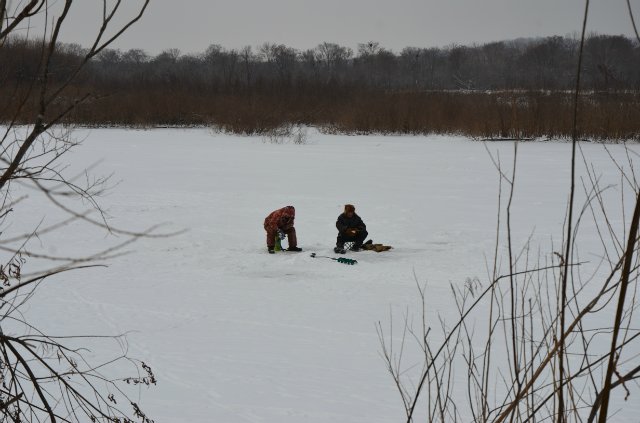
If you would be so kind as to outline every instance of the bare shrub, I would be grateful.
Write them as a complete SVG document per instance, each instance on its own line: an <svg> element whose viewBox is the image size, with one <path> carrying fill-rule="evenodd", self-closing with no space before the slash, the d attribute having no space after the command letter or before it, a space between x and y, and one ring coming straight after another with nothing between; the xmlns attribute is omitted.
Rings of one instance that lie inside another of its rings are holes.
<svg viewBox="0 0 640 423"><path fill-rule="evenodd" d="M577 241L588 228L600 237L602 248L599 261L582 270L587 263L579 259L579 244L572 246L569 263L560 252L566 242L543 249L527 243L519 247L512 244L508 201L514 177L498 167L504 186L500 192L498 222L496 251L508 251L508 257L495 256L487 280L469 279L460 287L452 284L452 299L457 311L457 321L431 320L425 285L417 284L419 310L392 317L388 327L378 322L378 334L385 363L403 402L408 421L422 420L426 412L426 421L476 421L483 422L556 420L565 421L593 421L600 414L605 390L623 392L617 397L632 398L640 394L636 381L640 376L637 354L640 344L637 314L638 254L638 224L640 220L640 186L633 176L633 162L618 163L624 198L632 197L632 204L622 205L623 209L633 208L633 215L627 215L624 228L611 225L614 218L610 196L604 196L611 188L600 185L597 170L585 162L586 181L580 189L586 198L579 211L571 232L572 244ZM566 322L561 324L563 278L567 277ZM607 386L605 375L612 359L613 378ZM460 387L460 373L466 376Z"/></svg>
<svg viewBox="0 0 640 423"><path fill-rule="evenodd" d="M308 129L301 125L286 124L278 127L267 130L263 136L263 143L280 144L291 143L299 145L305 145L308 141Z"/></svg>
<svg viewBox="0 0 640 423"><path fill-rule="evenodd" d="M610 187L603 186L597 170L586 160L578 142L578 112L586 106L579 101L581 60L589 3L586 3L572 113L571 185L561 245L552 244L545 251L527 242L518 249L513 242L511 205L516 186L518 143L514 143L514 157L511 172L503 168L498 157L492 157L499 177L497 224L494 258L485 285L469 279L462 288L451 287L458 318L454 321L432 323L428 317L425 287L418 284L421 318L415 320L409 312L402 316L400 334L394 336L394 318L386 330L378 322L378 334L385 363L402 400L408 422L416 420L439 421L515 422L548 421L605 422L614 412L608 400L617 392L625 400L640 393L636 382L640 377L637 353L640 349L640 331L636 314L638 306L637 287L640 277L639 233L640 227L640 185L636 179L632 152L626 149L623 161L610 156L619 172L620 216L616 216L610 198L605 196ZM580 257L580 236L589 227L600 242L600 251L595 252L597 262L587 267ZM454 370L465 371L465 398L455 386ZM579 183L575 173L580 162L586 176ZM578 208L574 203L579 190L586 200ZM413 349L412 360L406 364L406 357ZM505 258L498 251L506 251ZM477 318L482 326L474 324Z"/></svg>
<svg viewBox="0 0 640 423"><path fill-rule="evenodd" d="M151 236L153 228L140 232L111 227L96 198L107 188L108 178L91 177L88 169L71 175L63 159L80 144L62 124L82 106L99 101L102 95L73 85L91 62L142 16L149 2L141 0L134 15L126 17L121 9L121 2L102 1L102 19L96 22L97 34L87 49L63 48L57 40L75 1L52 2L45 0L34 0L24 2L0 2L0 54L4 55L7 48L21 57L35 51L37 60L26 60L34 77L23 79L10 79L1 69L2 86L0 104L5 123L0 129L0 228L0 359L0 422L41 421L65 421L153 422L131 396L130 384L156 385L156 378L148 364L128 358L126 340L123 336L98 337L93 334L54 336L37 328L35 322L22 313L26 305L37 307L34 295L42 283L58 280L68 272L94 267L102 267L106 261L123 253L123 248L143 236ZM70 225L84 226L84 231L95 229L118 235L120 240L108 247L79 255L58 250L67 248L61 240L71 232ZM44 29L38 38L31 32L29 41L15 43L13 37L30 30L30 19L42 19ZM90 360L89 347L101 352L112 351L114 346L119 351L113 356ZM32 222L39 212L49 218ZM58 253L46 249L45 245L54 246Z"/></svg>
<svg viewBox="0 0 640 423"><path fill-rule="evenodd" d="M301 145L307 144L308 140L308 130L307 128L300 125L296 125L294 128L293 133L291 137L291 139L294 144Z"/></svg>

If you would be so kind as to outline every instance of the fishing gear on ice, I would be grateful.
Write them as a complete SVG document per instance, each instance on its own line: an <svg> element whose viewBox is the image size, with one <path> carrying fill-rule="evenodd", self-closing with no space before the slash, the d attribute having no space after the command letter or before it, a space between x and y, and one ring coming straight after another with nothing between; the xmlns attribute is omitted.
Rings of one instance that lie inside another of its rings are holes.
<svg viewBox="0 0 640 423"><path fill-rule="evenodd" d="M358 264L357 260L343 257L333 258L335 257L321 256L315 254L317 253L312 253L311 252L310 257L315 258L325 258L333 260L343 264L352 265Z"/></svg>

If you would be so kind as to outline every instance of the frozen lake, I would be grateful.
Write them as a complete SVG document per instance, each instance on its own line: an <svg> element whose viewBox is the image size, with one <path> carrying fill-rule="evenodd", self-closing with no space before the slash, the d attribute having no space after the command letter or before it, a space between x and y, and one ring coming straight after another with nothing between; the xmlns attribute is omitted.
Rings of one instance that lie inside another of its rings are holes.
<svg viewBox="0 0 640 423"><path fill-rule="evenodd" d="M167 222L166 230L187 230L172 238L142 239L129 248L130 254L111 260L107 269L91 269L51 279L42 285L27 311L37 327L60 334L115 334L129 331L130 354L153 366L159 386L141 391L143 409L158 422L397 422L405 419L400 399L382 361L375 323L388 324L390 317L418 311L416 280L427 284L427 300L432 317L455 318L449 284L460 285L469 277L487 281L495 247L499 177L487 149L511 172L513 142L487 144L456 137L336 136L309 131L306 145L266 143L262 138L215 134L205 129L164 129L146 130L101 129L76 131L77 138L86 138L82 146L66 157L74 170L99 162L92 174L112 174L117 185L100 200L114 226L139 231L153 224ZM529 239L546 253L560 246L568 196L571 144L559 142L533 142L519 144L515 194L512 209L513 241L518 250ZM348 253L359 262L355 267L308 256L311 252L332 257L337 232L334 225L345 203L353 203L374 241L394 246L392 251ZM296 226L301 253L267 254L262 223L267 214L288 204L296 207ZM100 231L70 229L42 239L36 249L61 253L85 252L115 242ZM611 183L612 226L621 226L620 175L603 145L583 144L585 158L597 171L603 187ZM602 255L600 241L587 221L579 240L581 257L588 259ZM34 197L33 220L56 218L46 203ZM640 411L633 396L618 421ZM626 161L622 145L609 145L612 155ZM577 204L581 206L585 194L580 187Z"/></svg>

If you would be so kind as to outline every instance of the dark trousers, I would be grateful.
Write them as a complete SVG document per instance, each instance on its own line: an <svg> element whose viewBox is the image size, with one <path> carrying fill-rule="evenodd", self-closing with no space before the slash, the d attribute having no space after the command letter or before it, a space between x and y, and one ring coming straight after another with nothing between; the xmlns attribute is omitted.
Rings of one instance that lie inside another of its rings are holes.
<svg viewBox="0 0 640 423"><path fill-rule="evenodd" d="M337 242L336 243L337 247L343 248L345 242L355 242L354 246L359 247L361 246L368 235L368 233L365 229L364 231L360 231L354 236L348 236L339 234L337 238Z"/></svg>

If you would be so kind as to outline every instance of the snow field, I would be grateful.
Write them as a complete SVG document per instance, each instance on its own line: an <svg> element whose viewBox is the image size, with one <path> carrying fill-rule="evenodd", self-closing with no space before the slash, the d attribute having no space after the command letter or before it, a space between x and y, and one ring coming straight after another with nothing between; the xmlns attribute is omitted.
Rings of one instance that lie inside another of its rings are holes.
<svg viewBox="0 0 640 423"><path fill-rule="evenodd" d="M375 325L379 320L384 327L407 310L418 314L416 282L426 283L430 317L456 318L448 284L459 286L469 277L487 281L487 266L492 264L496 233L499 176L483 143L455 137L328 136L311 131L307 145L264 143L260 137L242 137L214 134L204 129L163 129L147 130L98 129L77 131L86 142L67 157L73 170L103 160L93 173L113 173L118 185L100 200L114 226L138 231L157 223L168 222L160 231L187 230L173 237L141 240L129 248L131 254L111 260L107 269L91 269L55 278L41 285L27 312L39 328L61 334L115 334L129 331L129 354L150 364L158 379L158 387L140 390L144 411L158 422L378 422L403 421L403 406L382 360ZM520 143L513 210L514 244L519 248L528 240L546 250L553 239L559 249L569 184L570 144L553 142ZM359 263L349 267L324 258L311 258L308 253L331 256L336 236L335 221L345 202L354 204L374 241L395 246L392 251L347 253ZM296 206L296 228L302 253L267 254L262 223L268 212L287 205ZM43 236L42 249L59 253L82 252L119 241L85 225L73 225L53 238ZM619 184L619 175L602 146L587 144L582 147L589 162L602 171L602 184ZM512 169L513 143L487 144L507 173ZM599 242L586 223L580 249L586 256L600 252ZM621 223L619 191L611 190L614 226ZM55 217L48 204L32 196L38 216ZM623 157L622 146L608 146L615 156ZM458 389L464 394L464 371Z"/></svg>

